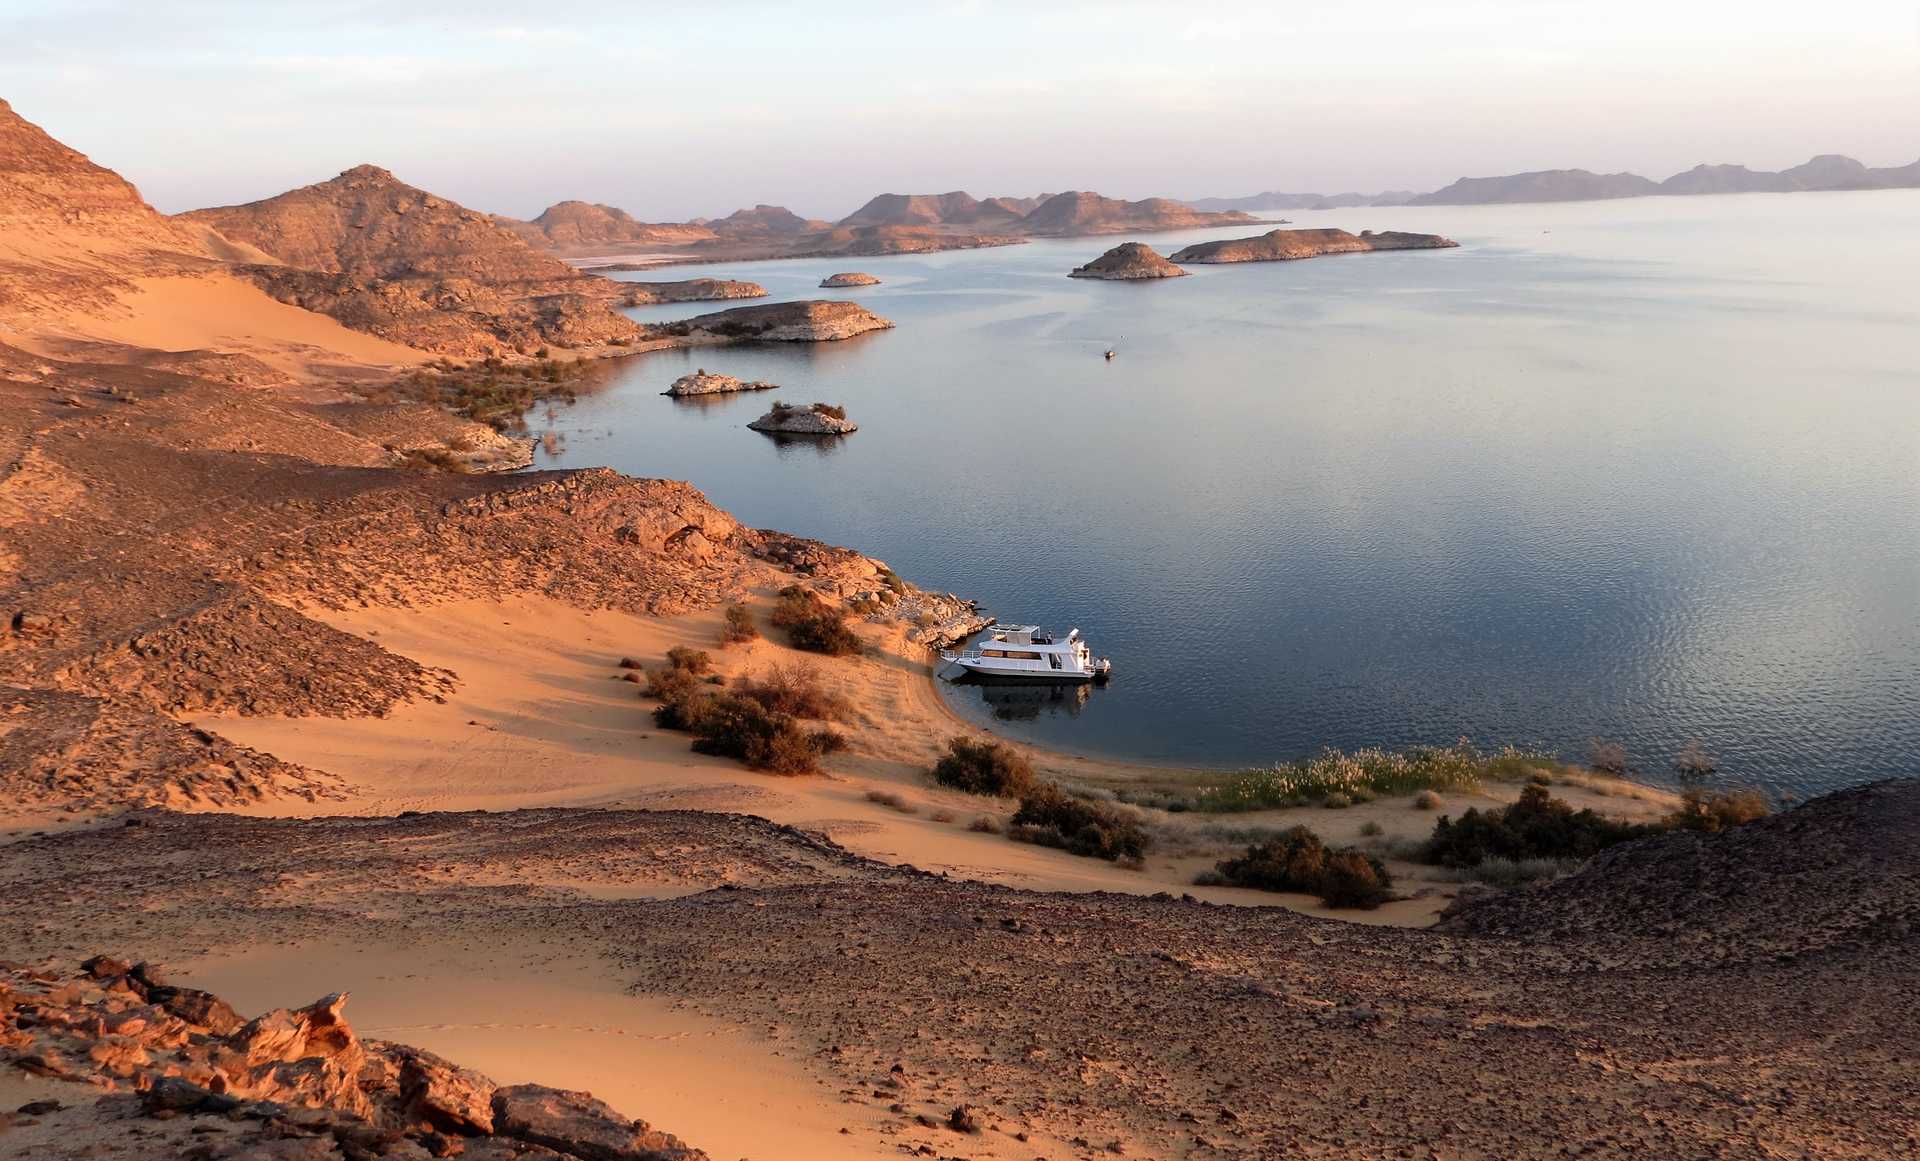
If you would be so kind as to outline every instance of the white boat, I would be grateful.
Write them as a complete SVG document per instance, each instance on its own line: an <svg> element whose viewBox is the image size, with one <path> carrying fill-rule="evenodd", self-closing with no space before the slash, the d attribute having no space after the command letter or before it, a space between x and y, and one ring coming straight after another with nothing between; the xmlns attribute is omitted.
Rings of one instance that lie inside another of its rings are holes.
<svg viewBox="0 0 1920 1161"><path fill-rule="evenodd" d="M942 651L941 659L971 673L984 676L1073 681L1086 681L1106 677L1112 668L1107 658L1095 658L1076 627L1060 636L1031 625L1004 625L993 628L972 646L961 652Z"/></svg>

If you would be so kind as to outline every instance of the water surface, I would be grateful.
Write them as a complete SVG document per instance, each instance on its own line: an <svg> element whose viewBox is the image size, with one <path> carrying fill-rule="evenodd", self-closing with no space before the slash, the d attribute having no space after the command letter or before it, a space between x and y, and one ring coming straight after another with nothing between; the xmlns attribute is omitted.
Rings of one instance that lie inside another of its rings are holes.
<svg viewBox="0 0 1920 1161"><path fill-rule="evenodd" d="M1303 756L1325 746L1516 742L1579 756L1592 736L1623 740L1646 776L1661 778L1682 743L1698 739L1732 778L1802 794L1920 768L1920 205L1920 191L1651 199L1549 206L1375 209L1292 215L1301 224L1446 232L1463 248L1192 269L1192 277L1140 285L1067 280L1064 273L1122 239L1077 239L936 255L696 266L629 277L737 276L763 282L776 298L850 297L894 320L898 328L838 344L711 348L633 358L614 387L559 414L566 450L545 462L689 479L739 518L871 552L917 583L978 598L1003 618L1080 626L1115 663L1115 682L1087 694L953 688L955 707L1006 732L1079 753L1226 766ZM783 384L782 399L842 403L862 430L833 444L778 443L743 427L772 401L766 394L678 404L657 393L694 366ZM820 277L847 268L878 274L884 286L819 291ZM1147 237L1162 251L1248 228ZM633 311L639 319L679 318L715 307L689 304Z"/></svg>

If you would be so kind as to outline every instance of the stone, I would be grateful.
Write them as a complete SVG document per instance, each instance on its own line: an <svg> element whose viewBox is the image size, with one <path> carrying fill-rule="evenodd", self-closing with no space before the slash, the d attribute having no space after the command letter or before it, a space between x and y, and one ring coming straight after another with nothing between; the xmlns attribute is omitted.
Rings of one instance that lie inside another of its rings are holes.
<svg viewBox="0 0 1920 1161"><path fill-rule="evenodd" d="M845 417L844 411L826 404L817 403L805 408L791 406L776 402L773 409L748 425L753 430L769 433L827 436L840 435L857 430L858 425Z"/></svg>
<svg viewBox="0 0 1920 1161"><path fill-rule="evenodd" d="M499 1088L492 1099L496 1135L512 1137L591 1161L704 1161L706 1154L643 1122L628 1120L588 1093L556 1089L532 1083Z"/></svg>

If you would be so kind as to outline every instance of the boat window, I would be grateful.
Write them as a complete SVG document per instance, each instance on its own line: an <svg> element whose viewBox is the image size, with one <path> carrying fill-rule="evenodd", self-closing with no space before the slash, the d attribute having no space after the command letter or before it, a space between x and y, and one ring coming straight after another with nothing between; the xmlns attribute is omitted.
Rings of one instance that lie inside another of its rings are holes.
<svg viewBox="0 0 1920 1161"><path fill-rule="evenodd" d="M1062 663L1061 659L1058 655L1054 655L1049 658L1051 668L1057 670L1062 668Z"/></svg>

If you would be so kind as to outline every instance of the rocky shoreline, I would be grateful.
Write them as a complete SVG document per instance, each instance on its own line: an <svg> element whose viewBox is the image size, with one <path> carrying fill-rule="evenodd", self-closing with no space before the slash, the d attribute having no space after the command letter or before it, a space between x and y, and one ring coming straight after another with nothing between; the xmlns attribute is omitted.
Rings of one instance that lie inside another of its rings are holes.
<svg viewBox="0 0 1920 1161"><path fill-rule="evenodd" d="M845 272L831 275L821 280L819 288L833 288L877 285L881 283L880 279L869 274L856 272Z"/></svg>
<svg viewBox="0 0 1920 1161"><path fill-rule="evenodd" d="M839 341L877 330L891 329L895 324L850 301L814 300L737 308L699 316L659 328L665 334L705 342L747 340L777 342L816 342Z"/></svg>

